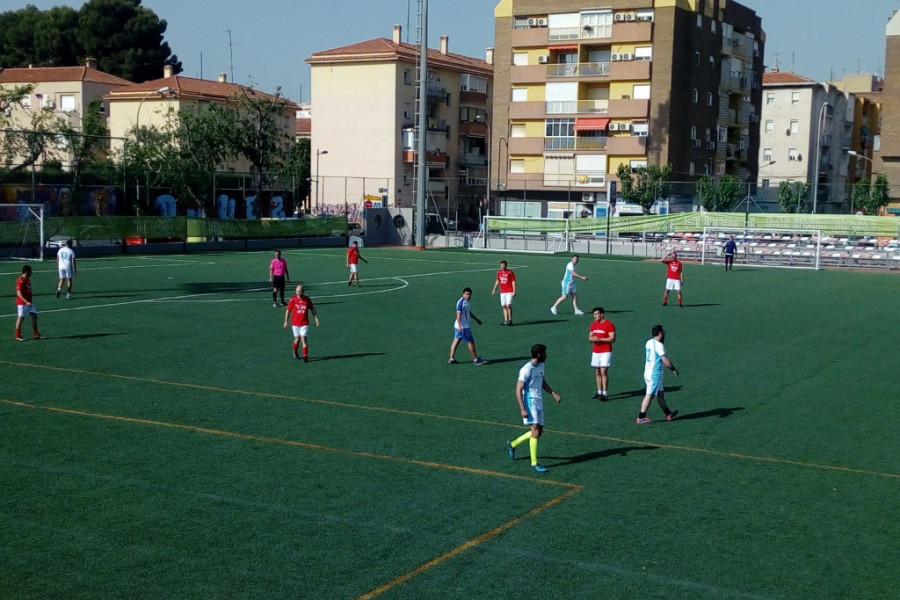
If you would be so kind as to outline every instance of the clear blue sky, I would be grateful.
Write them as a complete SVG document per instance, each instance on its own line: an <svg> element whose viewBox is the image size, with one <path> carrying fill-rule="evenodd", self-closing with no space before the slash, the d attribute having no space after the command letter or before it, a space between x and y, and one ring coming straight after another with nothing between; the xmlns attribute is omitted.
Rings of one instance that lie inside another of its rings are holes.
<svg viewBox="0 0 900 600"><path fill-rule="evenodd" d="M271 92L279 85L286 96L298 102L309 99L309 66L303 61L315 52L379 37L390 38L393 24L404 25L404 41L416 42L418 0L263 0L259 2L222 2L218 0L145 0L141 3L169 23L165 39L182 62L185 76L212 78L219 73L234 73L234 81ZM884 75L885 26L894 9L900 9L900 0L744 0L743 4L758 12L767 35L765 61L770 67L777 63L783 71L791 70L818 81L840 79L845 73L866 72ZM493 0L429 0L429 45L436 48L440 35L450 35L450 51L483 59L485 48L493 46ZM30 3L43 10L60 4L81 7L81 1L30 0L15 5L9 0L0 0L0 10L16 9ZM231 33L231 60L229 50L229 29Z"/></svg>

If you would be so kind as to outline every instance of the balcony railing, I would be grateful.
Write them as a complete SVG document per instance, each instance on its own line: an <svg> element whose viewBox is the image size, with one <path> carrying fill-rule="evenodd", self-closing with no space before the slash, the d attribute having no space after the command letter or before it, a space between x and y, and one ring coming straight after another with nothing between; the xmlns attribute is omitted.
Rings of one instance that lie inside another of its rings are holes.
<svg viewBox="0 0 900 600"><path fill-rule="evenodd" d="M568 63L562 64L553 64L547 66L547 78L566 77L609 76L610 62L605 62Z"/></svg>
<svg viewBox="0 0 900 600"><path fill-rule="evenodd" d="M577 137L576 148L579 150L606 150L608 137L604 136L600 137Z"/></svg>
<svg viewBox="0 0 900 600"><path fill-rule="evenodd" d="M546 114L604 114L608 112L608 100L580 100L576 101L551 101L545 103L545 110Z"/></svg>

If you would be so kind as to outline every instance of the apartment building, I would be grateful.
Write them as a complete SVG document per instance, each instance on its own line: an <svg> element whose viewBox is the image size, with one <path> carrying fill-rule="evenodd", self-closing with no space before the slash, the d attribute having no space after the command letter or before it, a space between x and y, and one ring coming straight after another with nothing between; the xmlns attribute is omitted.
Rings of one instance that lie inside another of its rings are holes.
<svg viewBox="0 0 900 600"><path fill-rule="evenodd" d="M873 158L874 162L873 169L875 173L885 174L890 185L890 202L887 208L887 214L900 215L900 11L896 11L887 23L886 34L885 72L883 91L869 95L872 99L881 103L881 134L875 138Z"/></svg>
<svg viewBox="0 0 900 600"><path fill-rule="evenodd" d="M818 179L816 199L809 198L807 209L820 213L840 213L849 211L848 184L859 179L858 166L854 161L854 175L850 178L848 149L858 149L861 153L870 140L874 109L871 102L858 102L855 95L842 91L830 83L819 83L795 73L773 71L763 74L763 103L761 115L759 162L759 184L762 189L777 188L782 181L813 182Z"/></svg>
<svg viewBox="0 0 900 600"><path fill-rule="evenodd" d="M380 38L315 53L305 61L311 66L311 102L313 117L311 148L313 176L320 184L318 203L325 205L355 204L363 198L378 197L388 206L414 206L417 147L417 107L419 47L401 41L401 27L394 25L392 39ZM421 108L425 116L428 182L428 211L463 217L477 213L477 205L488 192L487 146L491 128L487 115L492 91L491 49L483 60L449 52L449 38L441 36L439 49L427 49L427 92Z"/></svg>
<svg viewBox="0 0 900 600"><path fill-rule="evenodd" d="M259 97L274 99L272 95L252 90L245 86L229 82L225 74L219 74L216 81L174 75L171 66L165 66L162 78L111 90L103 99L109 103L109 117L108 122L113 148L121 148L125 138L137 127L155 127L161 129L177 126L178 112L207 103L231 104L243 94L251 92ZM283 151L288 151L296 136L296 111L301 107L292 101L287 101L277 125L283 137ZM245 159L230 160L221 166L225 170L237 172L249 171L250 165Z"/></svg>
<svg viewBox="0 0 900 600"><path fill-rule="evenodd" d="M8 107L6 116L11 129L31 129L33 112L41 110L52 111L55 118L66 121L75 131L81 131L81 121L89 105L95 100L102 99L110 90L132 83L124 79L97 70L95 61L89 58L84 66L68 67L37 67L0 69L0 87L10 89L30 84L35 89L18 104ZM66 169L71 157L68 149L54 143L52 150L37 161L36 166L40 167L44 159L58 159ZM108 102L102 101L100 108L104 116L109 114Z"/></svg>
<svg viewBox="0 0 900 600"><path fill-rule="evenodd" d="M609 0L602 9L578 0L501 0L495 7L495 99L492 123L495 136L492 153L508 157L494 174L503 190L501 202L548 201L604 199L608 183L617 179L618 166L672 165L674 181L694 182L700 175L731 174L752 182L758 173L758 126L765 37L755 11L729 0ZM693 184L682 186L685 194L692 192ZM535 214L532 206L524 212Z"/></svg>

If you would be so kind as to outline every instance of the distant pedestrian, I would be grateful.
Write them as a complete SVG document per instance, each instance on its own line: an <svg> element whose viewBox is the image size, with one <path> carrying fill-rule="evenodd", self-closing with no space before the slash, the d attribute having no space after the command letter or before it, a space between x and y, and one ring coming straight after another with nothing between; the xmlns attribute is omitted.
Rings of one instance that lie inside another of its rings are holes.
<svg viewBox="0 0 900 600"><path fill-rule="evenodd" d="M683 264L678 260L676 251L672 251L660 260L667 265L667 270L666 289L663 300L663 306L667 305L669 292L673 290L677 292L678 306L683 308L683 302L682 291L684 279L683 278Z"/></svg>
<svg viewBox="0 0 900 600"><path fill-rule="evenodd" d="M364 263L369 263L360 253L358 243L357 241L353 241L352 245L348 248L347 255L347 265L350 271L348 282L348 286L352 286L352 282L355 280L358 286L360 286L358 271L358 263L361 259Z"/></svg>
<svg viewBox="0 0 900 600"><path fill-rule="evenodd" d="M592 343L591 365L595 370L595 376L597 388L597 393L591 398L603 401L608 401L608 371L611 364L612 346L616 338L616 329L614 324L605 318L605 310L601 307L595 307L592 311L594 321L590 325L588 340Z"/></svg>
<svg viewBox="0 0 900 600"><path fill-rule="evenodd" d="M558 404L562 398L548 383L545 378L545 364L547 352L546 346L542 344L534 344L531 349L531 360L520 369L517 380L515 391L516 398L524 425L529 426L530 430L514 440L507 442L507 449L510 459L515 459L515 448L528 439L532 469L543 474L549 470L538 462L538 441L542 434L544 422L542 391L546 391L551 394Z"/></svg>
<svg viewBox="0 0 900 600"><path fill-rule="evenodd" d="M269 281L273 283L272 297L273 301L273 307L278 306L278 296L280 293L281 305L286 307L285 298L285 289L286 283L289 279L288 266L286 260L281 257L281 250L275 250L275 256L270 263L269 274Z"/></svg>
<svg viewBox="0 0 900 600"><path fill-rule="evenodd" d="M500 262L500 266L491 294L495 296L498 286L500 291L500 302L503 313L504 320L500 325L512 326L512 303L516 293L516 277L514 272L507 268L507 261L504 260Z"/></svg>
<svg viewBox="0 0 900 600"><path fill-rule="evenodd" d="M557 307L571 295L575 315L581 315L585 313L578 308L577 297L577 292L575 283L575 279L588 280L587 276L583 276L574 271L579 260L579 256L575 254L567 265L561 284L561 295L550 308L551 313L558 314Z"/></svg>
<svg viewBox="0 0 900 600"><path fill-rule="evenodd" d="M471 288L465 287L463 292L456 305L456 315L454 323L454 338L451 344L448 364L459 364L454 355L461 341L465 341L473 358L473 364L478 365L484 365L488 361L478 356L475 346L474 339L470 326L470 318L474 320L480 325L484 323L471 311L470 304L472 293Z"/></svg>
<svg viewBox="0 0 900 600"><path fill-rule="evenodd" d="M16 294L17 316L15 324L15 337L16 341L24 341L21 335L21 326L26 315L30 315L33 331L33 335L34 339L41 339L42 337L38 329L38 312L36 307L32 301L32 280L31 282L32 269L30 265L24 265L22 268L22 275L16 280Z"/></svg>
<svg viewBox="0 0 900 600"><path fill-rule="evenodd" d="M728 271L733 270L733 262L737 247L736 243L732 234L729 239L725 244L723 249L724 253L725 261L725 270Z"/></svg>
<svg viewBox="0 0 900 600"><path fill-rule="evenodd" d="M56 292L56 297L59 298L61 294L63 285L66 284L66 299L70 299L73 285L73 280L77 273L77 268L75 252L72 248L72 239L66 241L64 246L59 249L57 255L59 277L58 288Z"/></svg>
<svg viewBox="0 0 900 600"><path fill-rule="evenodd" d="M663 366L669 369L678 377L679 373L667 355L664 344L665 338L665 333L663 325L659 324L652 327L652 337L645 343L645 357L644 378L646 386L646 393L642 401L639 414L636 420L637 424L648 424L653 423L646 415L654 396L665 415L667 422L677 418L678 410L672 411L668 408L665 400L663 383Z"/></svg>

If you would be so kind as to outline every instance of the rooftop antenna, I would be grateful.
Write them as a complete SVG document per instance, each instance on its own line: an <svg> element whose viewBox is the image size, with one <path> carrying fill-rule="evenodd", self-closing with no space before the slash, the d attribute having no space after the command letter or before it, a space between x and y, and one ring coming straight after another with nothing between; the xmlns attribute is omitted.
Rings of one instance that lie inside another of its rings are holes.
<svg viewBox="0 0 900 600"><path fill-rule="evenodd" d="M411 0L407 0L407 16L405 32L406 32L406 42L408 45L409 41L410 19Z"/></svg>
<svg viewBox="0 0 900 600"><path fill-rule="evenodd" d="M228 36L228 40L230 60L230 80L233 84L234 81L233 64L233 54L232 37L232 33L229 28L227 31Z"/></svg>
<svg viewBox="0 0 900 600"><path fill-rule="evenodd" d="M203 53L201 50L200 55L200 69L199 78L203 80Z"/></svg>
<svg viewBox="0 0 900 600"><path fill-rule="evenodd" d="M796 73L795 60L795 53L792 51L791 55L792 61L791 71L792 73Z"/></svg>

